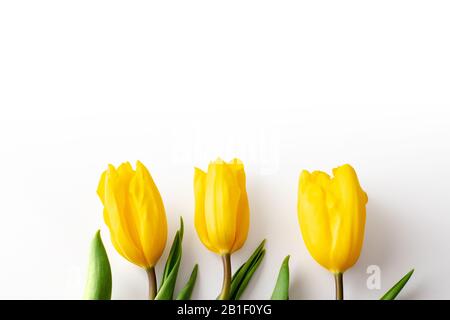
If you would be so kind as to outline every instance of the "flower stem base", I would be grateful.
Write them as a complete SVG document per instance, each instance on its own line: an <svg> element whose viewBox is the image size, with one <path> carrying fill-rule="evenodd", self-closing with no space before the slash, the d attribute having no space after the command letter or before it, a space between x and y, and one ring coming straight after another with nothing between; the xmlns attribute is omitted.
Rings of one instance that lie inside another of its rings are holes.
<svg viewBox="0 0 450 320"><path fill-rule="evenodd" d="M343 273L338 273L334 274L334 275L336 291L336 300L344 300L343 283Z"/></svg>
<svg viewBox="0 0 450 320"><path fill-rule="evenodd" d="M157 282L156 275L154 267L151 267L147 269L146 270L148 278L149 288L149 300L154 300L156 296L157 292Z"/></svg>
<svg viewBox="0 0 450 320"><path fill-rule="evenodd" d="M229 253L228 253L221 256L222 258L224 274L223 281L222 290L218 298L220 300L229 300L230 298L231 277L231 257Z"/></svg>

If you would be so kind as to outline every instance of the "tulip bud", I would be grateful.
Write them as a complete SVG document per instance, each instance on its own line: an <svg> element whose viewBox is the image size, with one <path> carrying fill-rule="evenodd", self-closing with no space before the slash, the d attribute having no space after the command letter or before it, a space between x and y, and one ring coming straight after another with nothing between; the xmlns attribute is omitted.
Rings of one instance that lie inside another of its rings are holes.
<svg viewBox="0 0 450 320"><path fill-rule="evenodd" d="M368 200L367 196L360 186L356 173L352 167L347 164L333 170L334 177L330 177L327 173L317 171L313 172L303 171L300 176L298 196L298 217L303 239L307 248L312 256L317 262L335 275L337 288L337 297L342 298L342 273L354 265L359 257L363 243L366 214L366 204Z"/></svg>
<svg viewBox="0 0 450 320"><path fill-rule="evenodd" d="M247 237L249 226L249 207L246 189L246 183L244 167L241 161L237 159L227 163L220 159L210 163L206 173L196 167L194 177L195 205L195 227L199 237L203 244L210 250L218 254L230 254L236 251L242 247Z"/></svg>
<svg viewBox="0 0 450 320"><path fill-rule="evenodd" d="M119 254L131 262L145 269L153 268L162 254L166 244L167 236L167 224L164 206L159 192L150 174L144 165L138 160L135 171L128 162L121 164L117 169L112 165L102 174L97 192L104 206L104 220L110 231L112 243Z"/></svg>

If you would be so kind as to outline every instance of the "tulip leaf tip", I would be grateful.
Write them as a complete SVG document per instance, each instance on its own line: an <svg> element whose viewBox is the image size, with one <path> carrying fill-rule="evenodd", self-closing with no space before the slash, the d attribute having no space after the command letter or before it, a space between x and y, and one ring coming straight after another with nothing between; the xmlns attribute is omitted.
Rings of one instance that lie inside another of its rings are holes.
<svg viewBox="0 0 450 320"><path fill-rule="evenodd" d="M195 286L197 276L198 272L198 264L195 264L195 265L187 282L185 286L181 290L177 296L176 300L190 300L193 290Z"/></svg>
<svg viewBox="0 0 450 320"><path fill-rule="evenodd" d="M405 275L389 290L379 299L382 300L394 300L409 280L414 272L416 270L413 268Z"/></svg>
<svg viewBox="0 0 450 320"><path fill-rule="evenodd" d="M179 230L180 234L180 238L183 239L184 233L184 222L182 216L180 216L180 228Z"/></svg>
<svg viewBox="0 0 450 320"><path fill-rule="evenodd" d="M88 267L87 278L84 295L84 299L89 300L111 300L112 284L112 276L111 269L108 257L100 235L100 230L97 230L91 242L90 254Z"/></svg>
<svg viewBox="0 0 450 320"><path fill-rule="evenodd" d="M275 287L271 297L271 300L289 300L289 263L290 255L287 255L284 259L280 268L280 269Z"/></svg>

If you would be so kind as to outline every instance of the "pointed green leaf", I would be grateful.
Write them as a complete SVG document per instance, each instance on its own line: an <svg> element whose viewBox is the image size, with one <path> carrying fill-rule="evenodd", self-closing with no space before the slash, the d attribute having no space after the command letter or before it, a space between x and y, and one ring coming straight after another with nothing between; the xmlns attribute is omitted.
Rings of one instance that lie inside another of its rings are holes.
<svg viewBox="0 0 450 320"><path fill-rule="evenodd" d="M274 290L272 294L271 300L289 300L289 261L290 255L286 256L282 263L277 280Z"/></svg>
<svg viewBox="0 0 450 320"><path fill-rule="evenodd" d="M196 264L187 283L179 293L176 299L179 300L190 300L196 281L198 269L198 265Z"/></svg>
<svg viewBox="0 0 450 320"><path fill-rule="evenodd" d="M112 280L111 270L107 254L101 239L100 230L98 230L95 235L91 243L89 262L87 276L87 280L84 295L84 299L89 300L111 300Z"/></svg>
<svg viewBox="0 0 450 320"><path fill-rule="evenodd" d="M387 292L383 296L380 300L394 300L406 284L412 275L414 271L414 269L413 269L410 271L399 281Z"/></svg>
<svg viewBox="0 0 450 320"><path fill-rule="evenodd" d="M180 230L180 236L181 240L183 240L184 234L184 222L182 217L180 215L180 227L179 232Z"/></svg>
<svg viewBox="0 0 450 320"><path fill-rule="evenodd" d="M233 274L231 283L230 296L234 296L248 269L252 263L263 249L265 241L264 239L260 244L255 250L248 260L238 268L238 270Z"/></svg>
<svg viewBox="0 0 450 320"><path fill-rule="evenodd" d="M233 284L233 281L237 281L236 278L242 275L242 270L246 265L245 263L241 265L236 272L232 275L232 279L231 280Z"/></svg>
<svg viewBox="0 0 450 320"><path fill-rule="evenodd" d="M256 270L257 270L265 255L265 250L262 250L256 258L250 267L247 271L241 283L240 284L238 289L232 299L235 300L239 300L241 296L244 292L247 287L248 284Z"/></svg>
<svg viewBox="0 0 450 320"><path fill-rule="evenodd" d="M184 231L184 226L182 218L180 218L180 229L176 233L171 249L168 256L164 270L163 276L159 290L155 299L158 300L172 300L179 268L181 262L182 252L182 239Z"/></svg>
<svg viewBox="0 0 450 320"><path fill-rule="evenodd" d="M237 300L241 295L244 291L253 274L256 270L262 260L265 252L264 248L265 240L263 240L246 262L238 268L238 270L233 274L231 283L230 294L230 300Z"/></svg>
<svg viewBox="0 0 450 320"><path fill-rule="evenodd" d="M181 243L183 238L184 230L184 223L182 217L180 217L180 228L177 232L173 241L165 266L163 274L163 277L161 281L161 286L163 285L166 280L169 276L170 272L174 267L177 261L178 255L179 253L181 256Z"/></svg>

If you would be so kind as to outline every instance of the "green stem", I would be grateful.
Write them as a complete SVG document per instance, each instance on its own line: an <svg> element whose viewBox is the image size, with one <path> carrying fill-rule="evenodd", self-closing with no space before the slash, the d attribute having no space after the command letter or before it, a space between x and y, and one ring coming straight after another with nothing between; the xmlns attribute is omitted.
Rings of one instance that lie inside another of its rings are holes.
<svg viewBox="0 0 450 320"><path fill-rule="evenodd" d="M228 253L221 256L222 258L224 273L222 290L218 298L220 300L229 300L230 296L231 278L231 261L230 254Z"/></svg>
<svg viewBox="0 0 450 320"><path fill-rule="evenodd" d="M146 269L148 278L149 288L149 300L154 300L156 296L157 292L157 281L156 277L155 268L153 267L149 267L151 268Z"/></svg>
<svg viewBox="0 0 450 320"><path fill-rule="evenodd" d="M344 300L343 283L343 273L338 273L334 274L335 283L336 293L336 300Z"/></svg>

